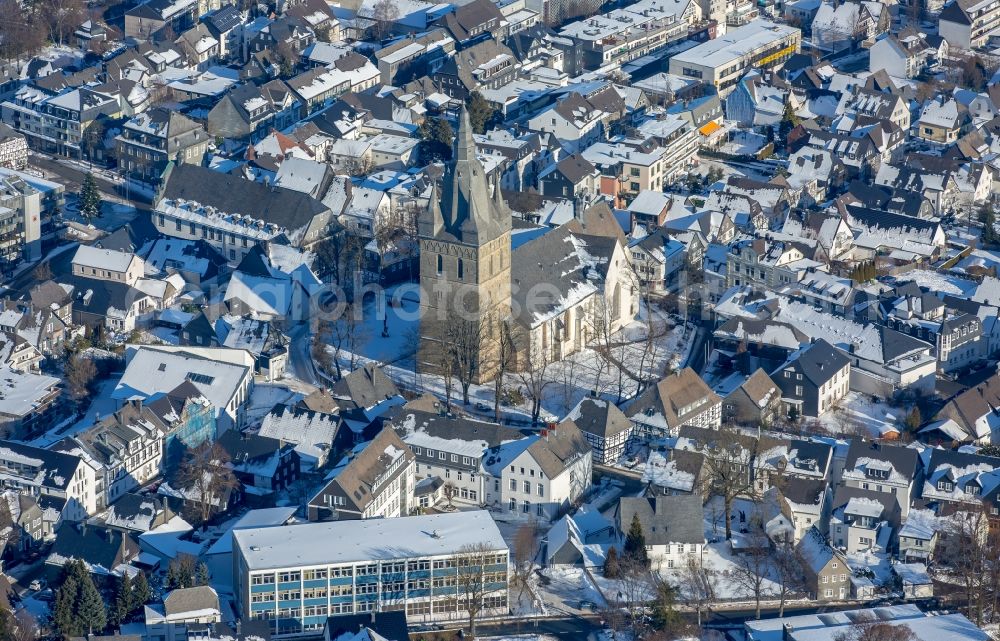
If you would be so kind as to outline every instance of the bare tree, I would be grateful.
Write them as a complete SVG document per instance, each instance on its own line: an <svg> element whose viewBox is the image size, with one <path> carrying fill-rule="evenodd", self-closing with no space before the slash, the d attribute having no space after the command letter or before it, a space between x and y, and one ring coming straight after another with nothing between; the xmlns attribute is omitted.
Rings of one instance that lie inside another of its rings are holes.
<svg viewBox="0 0 1000 641"><path fill-rule="evenodd" d="M778 586L779 608L779 617L783 617L785 606L789 596L805 589L804 570L800 558L790 545L785 544L778 547L774 555L774 568Z"/></svg>
<svg viewBox="0 0 1000 641"><path fill-rule="evenodd" d="M943 551L940 556L940 561L949 568L955 582L960 585L963 591L968 617L978 625L982 625L986 595L986 584L991 551L989 545L987 512L982 506L969 510L956 512L948 518L943 534Z"/></svg>
<svg viewBox="0 0 1000 641"><path fill-rule="evenodd" d="M376 23L376 29L379 40L383 39L390 33L395 22L399 17L399 9L396 0L377 0L372 8L372 18Z"/></svg>
<svg viewBox="0 0 1000 641"><path fill-rule="evenodd" d="M453 501L455 497L458 493L458 488L454 484L450 482L446 482L442 488L443 495L447 501L448 508L454 508Z"/></svg>
<svg viewBox="0 0 1000 641"><path fill-rule="evenodd" d="M769 546L770 542L758 519L754 519L748 533L743 537L744 549L736 555L736 562L724 574L725 578L733 584L741 588L751 595L755 603L755 618L760 620L761 608L761 602L768 579L771 566L770 550Z"/></svg>
<svg viewBox="0 0 1000 641"><path fill-rule="evenodd" d="M74 31L86 18L86 12L83 0L38 0L34 5L38 18L47 30L51 43L65 44Z"/></svg>
<svg viewBox="0 0 1000 641"><path fill-rule="evenodd" d="M74 354L69 359L65 367L64 374L71 397L78 402L89 396L97 376L97 368L93 360L82 354Z"/></svg>
<svg viewBox="0 0 1000 641"><path fill-rule="evenodd" d="M529 348L523 370L518 373L518 377L526 389L527 396L531 399L532 406L531 413L533 422L538 422L545 389L553 382L547 377L550 364L548 350L543 348L537 351Z"/></svg>
<svg viewBox="0 0 1000 641"><path fill-rule="evenodd" d="M653 594L652 576L647 563L624 553L620 558L619 569L617 605L624 610L626 615L625 624L635 638L640 638L648 629L645 616L646 606Z"/></svg>
<svg viewBox="0 0 1000 641"><path fill-rule="evenodd" d="M500 322L499 330L500 334L496 352L496 363L494 381L494 420L499 423L501 419L501 399L503 391L503 385L505 376L513 364L516 354L516 350L509 321L505 319Z"/></svg>
<svg viewBox="0 0 1000 641"><path fill-rule="evenodd" d="M334 368L336 371L336 376L339 381L342 376L339 360L339 356L332 356L327 348L327 342L330 332L330 325L324 321L318 324L316 332L313 336L310 353L313 361L316 367L323 372L329 375Z"/></svg>
<svg viewBox="0 0 1000 641"><path fill-rule="evenodd" d="M506 558L498 559L498 553L485 543L476 543L462 546L455 560L457 565L456 582L459 605L468 616L470 638L476 638L476 621L479 615L486 606L486 600L493 591L490 586L507 579ZM493 571L490 567L501 564L505 567L502 571Z"/></svg>
<svg viewBox="0 0 1000 641"><path fill-rule="evenodd" d="M473 319L462 318L456 315L446 321L445 328L445 343L451 354L451 358L454 365L454 372L461 388L463 404L468 405L470 401L469 396L469 388L479 374L481 365L480 357L483 344L489 337L489 319L484 317Z"/></svg>
<svg viewBox="0 0 1000 641"><path fill-rule="evenodd" d="M579 356L578 352L573 352L563 359L558 363L560 388L562 392L563 407L565 412L569 412L573 405L573 402L577 388L577 372L579 361Z"/></svg>
<svg viewBox="0 0 1000 641"><path fill-rule="evenodd" d="M224 511L226 507L225 503L231 491L235 490L239 484L229 464L230 460L228 453L219 443L206 441L188 451L178 470L176 482L195 505L192 516L204 524L211 518L214 510Z"/></svg>
<svg viewBox="0 0 1000 641"><path fill-rule="evenodd" d="M347 355L349 372L355 370L358 364L358 353L363 342L368 334L368 330L355 305L346 305L339 317L325 324L325 338L329 338L329 343L333 348L333 364L338 379L342 378L343 374L341 363L343 354Z"/></svg>
<svg viewBox="0 0 1000 641"><path fill-rule="evenodd" d="M735 500L740 497L752 500L759 498L759 493L754 480L762 473L762 462L758 456L759 443L756 439L742 435L729 429L724 428L710 433L713 442L709 443L705 455L703 476L710 492L722 497L725 510L725 531L727 540L732 539L732 511Z"/></svg>
<svg viewBox="0 0 1000 641"><path fill-rule="evenodd" d="M537 550L536 541L537 527L532 521L521 525L516 532L513 547L511 584L518 589L519 596L529 589L528 580L534 568L534 560Z"/></svg>
<svg viewBox="0 0 1000 641"><path fill-rule="evenodd" d="M698 557L692 555L688 557L686 566L682 568L681 577L681 592L695 610L697 615L697 625L701 627L703 608L705 604L712 601L716 595L716 588L718 577L715 571L708 568L703 567Z"/></svg>

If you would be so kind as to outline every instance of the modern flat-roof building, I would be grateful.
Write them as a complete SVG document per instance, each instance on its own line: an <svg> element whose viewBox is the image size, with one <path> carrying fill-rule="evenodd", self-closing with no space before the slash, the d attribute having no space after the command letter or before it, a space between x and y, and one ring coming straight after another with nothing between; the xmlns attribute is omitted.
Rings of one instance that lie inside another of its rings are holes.
<svg viewBox="0 0 1000 641"><path fill-rule="evenodd" d="M246 619L269 621L274 636L317 635L329 615L405 609L409 621L464 619L468 616L463 603L470 594L483 599L485 605L480 616L508 613L508 547L490 514L484 510L397 518L323 522L233 531L234 590L239 616Z"/></svg>
<svg viewBox="0 0 1000 641"><path fill-rule="evenodd" d="M705 42L674 56L670 60L669 73L701 80L705 83L714 85L722 97L728 94L743 75L752 68L768 68L781 65L788 57L800 50L801 33L798 28L763 20L755 20L718 38Z"/></svg>

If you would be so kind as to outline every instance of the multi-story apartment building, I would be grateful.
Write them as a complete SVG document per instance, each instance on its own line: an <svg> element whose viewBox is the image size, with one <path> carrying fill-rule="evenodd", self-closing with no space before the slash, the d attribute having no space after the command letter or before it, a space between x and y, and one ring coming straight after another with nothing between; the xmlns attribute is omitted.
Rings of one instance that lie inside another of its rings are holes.
<svg viewBox="0 0 1000 641"><path fill-rule="evenodd" d="M621 65L664 48L672 43L687 37L690 26L701 19L701 9L696 2L663 3L652 0L644 0L626 7L573 22L559 30L560 42L565 41L568 45L565 50L565 71L573 75L586 70L594 70L604 66Z"/></svg>
<svg viewBox="0 0 1000 641"><path fill-rule="evenodd" d="M333 470L331 479L308 503L308 518L313 521L406 517L414 506L413 500L415 464L413 451L402 441L393 429L385 428L373 440L360 446L345 460L340 462Z"/></svg>
<svg viewBox="0 0 1000 641"><path fill-rule="evenodd" d="M462 604L475 585L475 593L485 601L480 617L508 613L508 547L490 514L484 510L398 518L314 523L233 531L234 585L238 614L245 619L270 622L272 634L279 637L317 635L330 615L405 609L409 623L469 618Z"/></svg>
<svg viewBox="0 0 1000 641"><path fill-rule="evenodd" d="M306 194L282 187L268 186L198 166L184 164L173 167L166 181L162 196L150 217L157 230L167 236L187 240L203 240L218 250L233 264L237 264L259 243L269 241L284 233L298 247L315 243L324 236L331 217L329 208Z"/></svg>
<svg viewBox="0 0 1000 641"><path fill-rule="evenodd" d="M491 476L487 488L487 503L525 519L555 521L565 509L584 495L591 486L593 453L590 444L570 419L557 425L551 424L538 435L528 437L529 444L526 448L523 441L506 444L491 452L485 463L486 470Z"/></svg>
<svg viewBox="0 0 1000 641"><path fill-rule="evenodd" d="M748 285L775 289L791 283L796 283L806 274L808 269L818 266L817 262L807 259L803 252L803 247L792 242L772 241L762 238L739 240L731 246L727 259L727 280L730 287Z"/></svg>
<svg viewBox="0 0 1000 641"><path fill-rule="evenodd" d="M79 521L97 512L98 506L97 476L96 469L79 456L4 440L0 442L0 487L13 488L36 497L49 497L63 502L62 515L63 520Z"/></svg>
<svg viewBox="0 0 1000 641"><path fill-rule="evenodd" d="M737 28L718 38L705 42L672 57L669 64L670 73L699 80L715 86L722 98L729 94L742 76L750 69L777 67L800 49L801 33L797 28L760 19Z"/></svg>
<svg viewBox="0 0 1000 641"><path fill-rule="evenodd" d="M900 508L901 516L905 518L909 510L914 485L919 472L918 453L913 448L884 444L876 441L868 442L854 438L848 451L841 478L842 483L847 486L893 495Z"/></svg>
<svg viewBox="0 0 1000 641"><path fill-rule="evenodd" d="M954 0L942 9L939 16L939 35L947 41L949 46L964 49L973 49L983 47L1000 24L1000 0Z"/></svg>
<svg viewBox="0 0 1000 641"><path fill-rule="evenodd" d="M608 142L596 142L582 151L582 156L601 172L601 193L619 199L630 200L644 190L661 191L668 180L667 167L667 151L653 142L636 139L618 138Z"/></svg>
<svg viewBox="0 0 1000 641"><path fill-rule="evenodd" d="M26 136L29 144L41 151L82 159L86 154L83 143L84 133L93 122L101 116L116 117L121 113L121 107L118 97L87 87L69 89L54 96L32 86L23 86L13 97L0 105L0 116L4 122Z"/></svg>
<svg viewBox="0 0 1000 641"><path fill-rule="evenodd" d="M65 439L54 446L57 450L86 456L91 463L95 464L98 472L97 487L97 501L99 510L111 504L128 492L149 482L160 474L163 454L163 435L166 428L154 411L136 400L125 404L121 409L74 437Z"/></svg>
<svg viewBox="0 0 1000 641"><path fill-rule="evenodd" d="M455 490L449 500L452 504L483 506L487 505L488 488L492 480L483 468L484 460L490 456L490 450L506 442L520 441L525 437L517 430L492 423L464 418L446 414L436 414L402 407L390 418L389 423L413 452L415 457L415 476L419 480L437 477L446 485L451 485Z"/></svg>
<svg viewBox="0 0 1000 641"><path fill-rule="evenodd" d="M133 177L148 183L158 184L169 162L200 164L208 148L209 136L202 125L175 111L162 108L156 108L138 115L124 124L121 133L115 138L119 167Z"/></svg>
<svg viewBox="0 0 1000 641"><path fill-rule="evenodd" d="M0 272L8 272L25 260L36 260L41 257L42 213L42 193L16 174L6 175L0 175Z"/></svg>
<svg viewBox="0 0 1000 641"><path fill-rule="evenodd" d="M28 147L26 137L22 134L15 131L7 125L0 123L0 167L16 170L24 169L27 165L28 157Z"/></svg>

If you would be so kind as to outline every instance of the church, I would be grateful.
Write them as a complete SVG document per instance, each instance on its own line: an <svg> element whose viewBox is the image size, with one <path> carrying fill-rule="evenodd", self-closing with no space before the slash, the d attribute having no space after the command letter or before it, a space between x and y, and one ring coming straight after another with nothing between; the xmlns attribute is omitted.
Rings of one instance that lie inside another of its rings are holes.
<svg viewBox="0 0 1000 641"><path fill-rule="evenodd" d="M595 339L615 333L633 320L638 310L639 283L627 257L624 233L606 203L599 202L565 225L547 230L512 250L512 214L503 200L498 178L488 177L478 157L467 111L461 109L454 158L447 166L439 189L435 185L428 208L417 220L420 246L421 321L417 360L417 372L440 374L443 367L453 367L454 344L461 341L465 353L473 352L475 384L494 380L503 353L501 335L509 336L512 348L506 371L524 371L530 364L554 363L581 349Z"/></svg>

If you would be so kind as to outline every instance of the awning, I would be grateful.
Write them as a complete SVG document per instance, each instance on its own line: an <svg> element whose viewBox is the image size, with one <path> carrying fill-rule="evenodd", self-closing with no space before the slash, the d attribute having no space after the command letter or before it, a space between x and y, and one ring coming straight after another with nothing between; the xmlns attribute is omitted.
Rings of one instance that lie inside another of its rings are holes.
<svg viewBox="0 0 1000 641"><path fill-rule="evenodd" d="M704 136L709 136L717 131L721 129L721 126L714 121L712 121L699 128L699 133Z"/></svg>

